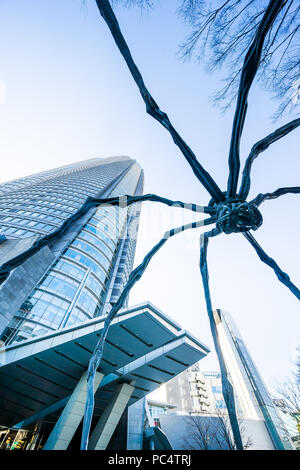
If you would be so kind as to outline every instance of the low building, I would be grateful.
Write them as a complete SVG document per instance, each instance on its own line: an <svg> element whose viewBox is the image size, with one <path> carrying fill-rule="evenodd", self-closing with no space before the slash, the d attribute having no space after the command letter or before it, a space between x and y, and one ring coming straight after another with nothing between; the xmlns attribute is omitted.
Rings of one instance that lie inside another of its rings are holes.
<svg viewBox="0 0 300 470"><path fill-rule="evenodd" d="M201 371L199 365L200 364L196 364L171 380L165 384L166 400L170 403L176 406L177 414L187 414L194 415L206 413L207 414L215 414L219 411L226 411L226 406L222 395L221 374L215 371Z"/></svg>

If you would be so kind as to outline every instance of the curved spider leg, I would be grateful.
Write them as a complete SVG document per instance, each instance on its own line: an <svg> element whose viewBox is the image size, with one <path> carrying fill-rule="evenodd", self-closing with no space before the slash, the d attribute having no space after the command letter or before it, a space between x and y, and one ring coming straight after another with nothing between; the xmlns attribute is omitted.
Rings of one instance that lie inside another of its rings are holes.
<svg viewBox="0 0 300 470"><path fill-rule="evenodd" d="M235 404L233 387L230 381L227 369L220 344L219 337L212 306L209 285L209 276L207 264L207 251L209 238L219 235L221 233L219 229L215 228L210 231L200 235L200 269L204 291L207 311L209 319L211 331L219 363L221 373L222 385L222 391L226 405L235 442L237 450L243 450L243 446L237 418Z"/></svg>
<svg viewBox="0 0 300 470"><path fill-rule="evenodd" d="M148 201L164 203L169 206L175 206L188 209L194 212L213 214L216 212L213 208L190 203L185 203L181 201L175 201L153 194L145 194L147 195L135 196L128 195L108 198L96 198L88 197L81 208L64 221L64 223L55 231L37 240L27 249L26 249L13 258L6 260L0 267L0 282L5 280L9 274L11 270L18 266L24 262L39 250L57 239L69 228L72 223L88 212L93 207L101 205L105 205L125 207L134 203Z"/></svg>
<svg viewBox="0 0 300 470"><path fill-rule="evenodd" d="M273 269L279 281L282 283L300 300L300 291L297 286L292 283L288 274L281 270L281 269L275 261L275 260L268 256L262 248L258 243L250 232L244 232L243 234L250 243L254 248L262 262L263 262Z"/></svg>
<svg viewBox="0 0 300 470"><path fill-rule="evenodd" d="M266 200L275 199L283 195L288 194L296 194L300 193L300 187L283 187L285 188L280 188L275 191L271 193L264 193L266 194L261 193L256 196L257 197L250 202L253 203L257 206L258 206L263 202Z"/></svg>
<svg viewBox="0 0 300 470"><path fill-rule="evenodd" d="M215 219L211 217L197 222L193 222L167 231L159 242L148 252L139 266L132 271L126 284L118 300L109 313L105 318L103 330L92 355L88 366L87 389L86 403L84 415L81 444L81 450L87 450L90 430L94 407L94 380L95 374L101 362L102 358L105 341L111 323L114 318L123 304L128 294L134 285L142 276L152 258L165 243L171 237L186 230L200 227L215 223Z"/></svg>
<svg viewBox="0 0 300 470"><path fill-rule="evenodd" d="M246 160L242 175L242 180L239 193L239 199L246 200L249 193L251 182L250 175L253 162L258 156L261 153L267 149L270 145L286 135L295 129L300 125L300 117L290 122L279 128L267 136L256 143L252 147L249 155Z"/></svg>
<svg viewBox="0 0 300 470"><path fill-rule="evenodd" d="M265 38L275 19L284 5L283 0L271 0L268 5L261 21L258 27L254 38L249 48L245 58L241 74L236 107L233 123L228 161L229 165L229 174L227 186L227 194L229 198L235 198L236 194L240 167L240 142L247 110L247 104L248 94L260 64L261 55Z"/></svg>
<svg viewBox="0 0 300 470"><path fill-rule="evenodd" d="M123 35L121 31L116 17L108 0L96 0L97 5L101 15L109 28L116 44L127 65L130 72L139 90L146 107L146 112L160 123L171 135L174 142L179 148L192 169L195 175L216 202L222 202L225 198L221 190L209 174L198 161L194 153L178 133L171 123L166 113L161 110L151 95L145 84L142 76L138 68L133 59L130 51Z"/></svg>
<svg viewBox="0 0 300 470"><path fill-rule="evenodd" d="M126 201L128 200L130 204L134 202L139 202L148 201L157 202L165 204L169 206L174 206L182 208L196 212L208 214L212 215L216 213L216 208L208 206L204 206L192 203L187 203L180 201L176 201L168 199L164 197L153 194L145 194L147 195L135 196L122 196L122 200L124 197ZM138 200L134 199L138 198Z"/></svg>

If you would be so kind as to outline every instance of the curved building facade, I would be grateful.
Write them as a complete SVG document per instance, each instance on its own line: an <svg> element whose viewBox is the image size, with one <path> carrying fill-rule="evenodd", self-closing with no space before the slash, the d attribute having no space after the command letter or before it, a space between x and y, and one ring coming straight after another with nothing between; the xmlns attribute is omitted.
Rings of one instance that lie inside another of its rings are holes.
<svg viewBox="0 0 300 470"><path fill-rule="evenodd" d="M243 426L248 434L253 438L252 448L259 450L291 450L292 446L288 437L283 423L276 410L275 406L259 372L233 319L230 314L222 309L216 309L214 313L222 351L224 358L233 386L238 417L243 420Z"/></svg>
<svg viewBox="0 0 300 470"><path fill-rule="evenodd" d="M46 256L39 252L41 262L47 259L47 265L39 279L32 280L32 271L37 260L27 263L28 279L23 280L27 286L20 290L18 302L13 302L13 307L10 312L11 318L3 316L6 321L2 333L1 340L8 344L79 323L100 315L105 315L117 299L131 271L133 264L140 209L139 203L128 207L99 206L91 209L70 226L66 232L48 246ZM42 236L57 229L69 216L79 210L88 196L99 197L106 197L141 194L143 190L143 171L135 161L127 157L113 157L104 159L93 159L0 185L0 191L3 195L0 210L1 234L7 238L24 238ZM0 315L1 313L1 290L8 290L14 279L14 271L0 287ZM13 271L22 270L22 265Z"/></svg>

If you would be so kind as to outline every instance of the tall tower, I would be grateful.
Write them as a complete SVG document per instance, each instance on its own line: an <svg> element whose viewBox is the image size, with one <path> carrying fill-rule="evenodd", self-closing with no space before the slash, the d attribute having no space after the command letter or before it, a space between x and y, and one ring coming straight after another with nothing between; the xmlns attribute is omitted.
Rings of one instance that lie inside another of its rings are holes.
<svg viewBox="0 0 300 470"><path fill-rule="evenodd" d="M92 208L69 226L60 237L55 237L53 241L11 272L7 279L0 286L0 326L1 340L8 344L79 323L99 315L105 315L116 301L131 271L133 265L140 209L140 203L128 207L104 206ZM135 161L127 157L111 157L91 159L16 180L0 185L1 202L0 207L0 234L4 240L0 244L0 260L9 252L11 257L17 254L24 246L28 246L41 237L57 230L68 218L82 207L88 196L102 198L117 196L143 194L143 171Z"/></svg>
<svg viewBox="0 0 300 470"><path fill-rule="evenodd" d="M218 309L213 312L216 323L222 351L233 386L235 394L235 399L238 417L242 420L243 426L248 427L247 432L259 441L256 445L263 449L269 448L278 450L291 449L292 447L286 433L284 425L275 408L274 404L259 372L235 323L229 313L222 310Z"/></svg>

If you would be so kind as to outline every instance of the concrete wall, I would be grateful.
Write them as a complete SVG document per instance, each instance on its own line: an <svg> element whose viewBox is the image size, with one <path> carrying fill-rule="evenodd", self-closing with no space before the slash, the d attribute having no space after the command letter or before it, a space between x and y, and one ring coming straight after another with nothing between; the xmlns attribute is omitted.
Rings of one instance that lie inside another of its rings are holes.
<svg viewBox="0 0 300 470"><path fill-rule="evenodd" d="M189 382L189 372L190 371L186 370L181 373L172 379L167 382L165 386L166 390L166 400L169 404L176 405L177 410L188 411L193 411L193 403L191 395L190 387Z"/></svg>

